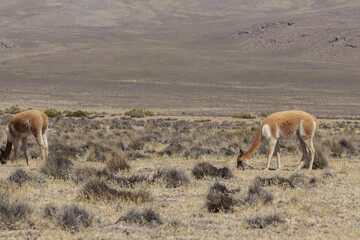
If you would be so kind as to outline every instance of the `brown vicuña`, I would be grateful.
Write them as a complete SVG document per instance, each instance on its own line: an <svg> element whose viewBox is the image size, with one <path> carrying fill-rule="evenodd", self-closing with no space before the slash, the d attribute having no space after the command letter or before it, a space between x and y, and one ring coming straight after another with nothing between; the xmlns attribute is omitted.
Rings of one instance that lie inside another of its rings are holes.
<svg viewBox="0 0 360 240"><path fill-rule="evenodd" d="M297 168L301 169L303 166L308 153L310 153L310 157L309 170L311 170L313 164L315 152L313 145L313 140L315 132L318 127L317 119L312 115L303 111L292 110L294 111L286 111L274 113L268 116L261 125L258 130L255 138L249 150L244 153L240 148L240 154L237 159L237 167L240 168L245 166L247 161L256 151L262 141L268 142L269 147L267 160L267 164L265 170L268 170L270 165L270 160L274 152L275 152L277 160L277 170L281 169L279 140L283 137L287 137L295 134L299 139L303 154L301 161Z"/></svg>
<svg viewBox="0 0 360 240"><path fill-rule="evenodd" d="M17 159L17 151L19 144L20 138L22 142L21 148L24 152L27 164L29 164L28 160L27 151L27 137L32 134L41 148L43 159L44 161L48 154L48 144L47 137L48 123L48 119L46 115L42 112L35 110L28 110L17 114L12 117L8 125L7 130L7 142L6 147L4 152L1 148L0 162L4 164L9 157L11 152L12 144L14 144L14 158Z"/></svg>

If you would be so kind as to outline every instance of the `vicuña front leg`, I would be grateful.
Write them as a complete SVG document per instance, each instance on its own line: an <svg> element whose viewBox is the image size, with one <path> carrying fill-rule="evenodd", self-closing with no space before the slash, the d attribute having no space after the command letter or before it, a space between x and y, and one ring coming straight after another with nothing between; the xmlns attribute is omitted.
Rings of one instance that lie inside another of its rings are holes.
<svg viewBox="0 0 360 240"><path fill-rule="evenodd" d="M280 153L280 146L279 141L278 141L275 147L275 151L277 162L277 170L279 171L281 168Z"/></svg>

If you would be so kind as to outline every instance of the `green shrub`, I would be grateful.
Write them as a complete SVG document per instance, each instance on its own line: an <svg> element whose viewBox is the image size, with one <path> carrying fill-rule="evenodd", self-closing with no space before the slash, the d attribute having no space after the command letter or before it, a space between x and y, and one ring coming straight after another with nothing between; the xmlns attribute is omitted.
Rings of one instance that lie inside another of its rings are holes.
<svg viewBox="0 0 360 240"><path fill-rule="evenodd" d="M77 110L72 112L71 111L67 112L66 115L68 117L87 117L88 115L89 114L85 111L81 110Z"/></svg>
<svg viewBox="0 0 360 240"><path fill-rule="evenodd" d="M253 119L257 117L250 114L241 114L239 115L233 115L233 118L240 118L249 119Z"/></svg>
<svg viewBox="0 0 360 240"><path fill-rule="evenodd" d="M62 111L61 111L54 109L47 109L43 112L49 117L55 117L60 116L62 115Z"/></svg>
<svg viewBox="0 0 360 240"><path fill-rule="evenodd" d="M139 108L134 108L124 113L125 116L127 116L139 118L147 116L154 116L154 112L150 110Z"/></svg>
<svg viewBox="0 0 360 240"><path fill-rule="evenodd" d="M10 106L10 107L5 109L5 112L7 113L16 114L14 113L19 113L21 110L19 106L20 105L15 104L17 105Z"/></svg>

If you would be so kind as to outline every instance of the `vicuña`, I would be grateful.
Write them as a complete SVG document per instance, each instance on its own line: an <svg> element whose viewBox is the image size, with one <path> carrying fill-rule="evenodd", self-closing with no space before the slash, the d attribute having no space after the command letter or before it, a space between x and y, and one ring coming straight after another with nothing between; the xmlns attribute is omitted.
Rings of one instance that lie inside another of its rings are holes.
<svg viewBox="0 0 360 240"><path fill-rule="evenodd" d="M299 139L303 154L301 161L297 168L301 169L302 168L309 152L310 155L309 170L311 170L313 165L315 150L313 146L313 140L315 132L318 127L317 119L312 115L303 111L293 110L295 111L286 111L274 113L268 116L263 122L259 128L252 144L248 151L244 153L240 148L240 154L237 159L237 168L243 168L246 164L247 160L255 153L262 141L268 143L269 147L267 160L267 164L265 170L268 170L270 165L270 160L274 152L276 154L277 162L277 169L281 170L280 154L279 139L293 135L296 135Z"/></svg>
<svg viewBox="0 0 360 240"><path fill-rule="evenodd" d="M14 158L17 159L17 151L19 144L20 139L22 143L21 148L24 152L25 157L28 165L27 146L27 138L29 135L33 135L40 146L42 153L43 159L44 161L48 154L48 144L47 137L48 123L48 119L46 115L42 112L35 110L28 110L17 114L12 117L8 125L7 129L7 142L6 146L5 151L1 149L0 161L4 164L9 157L13 143L14 145Z"/></svg>

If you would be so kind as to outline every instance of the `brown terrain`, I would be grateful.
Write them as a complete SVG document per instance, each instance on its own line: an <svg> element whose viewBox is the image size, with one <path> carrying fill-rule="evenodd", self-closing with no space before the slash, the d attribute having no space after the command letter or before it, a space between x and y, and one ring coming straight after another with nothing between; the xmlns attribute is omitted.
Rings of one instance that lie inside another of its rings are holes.
<svg viewBox="0 0 360 240"><path fill-rule="evenodd" d="M356 0L313 0L302 2L292 0L280 1L274 0L264 1L206 0L182 1L144 0L100 1L90 0L68 1L47 0L41 1L15 1L3 1L0 5L0 77L1 88L0 101L3 108L16 104L24 108L92 109L114 111L121 111L134 107L145 107L164 114L229 115L241 112L257 113L293 109L306 110L318 116L332 116L337 115L356 116L360 115L360 67L360 3Z"/></svg>

